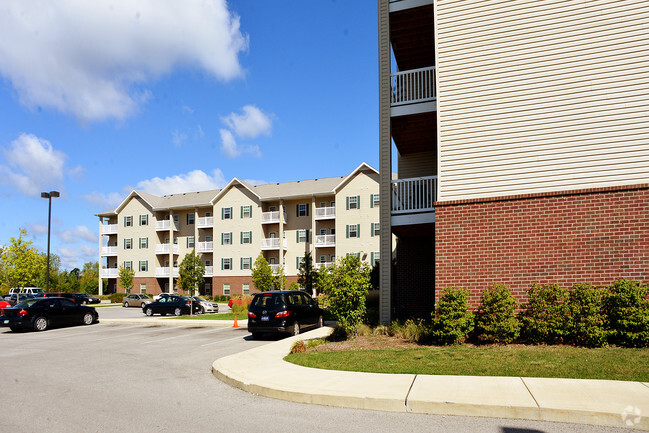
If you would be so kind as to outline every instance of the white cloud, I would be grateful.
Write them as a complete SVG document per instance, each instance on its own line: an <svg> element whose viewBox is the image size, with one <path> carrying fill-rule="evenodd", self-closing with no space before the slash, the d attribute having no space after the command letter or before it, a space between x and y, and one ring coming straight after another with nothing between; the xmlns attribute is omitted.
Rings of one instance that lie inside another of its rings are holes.
<svg viewBox="0 0 649 433"><path fill-rule="evenodd" d="M272 128L272 122L270 117L264 113L254 105L247 105L243 107L243 113L241 114L232 113L225 117L221 118L222 122L226 124L238 137L245 138L255 138L261 134L270 135Z"/></svg>
<svg viewBox="0 0 649 433"><path fill-rule="evenodd" d="M76 267L81 269L84 263L97 261L98 253L97 246L85 245L77 245L72 247L68 246L62 246L58 248L58 254L61 259L62 268L72 269Z"/></svg>
<svg viewBox="0 0 649 433"><path fill-rule="evenodd" d="M76 116L80 121L97 121L109 118L122 119L134 114L140 104L150 98L150 92L141 86L179 67L198 68L221 80L228 80L244 74L237 55L248 49L248 37L240 32L240 18L228 10L227 0L150 0L128 1L100 0L87 1L81 0L54 1L48 0L3 0L0 4L0 74L9 80L17 92L21 103L31 108L48 107Z"/></svg>
<svg viewBox="0 0 649 433"><path fill-rule="evenodd" d="M92 242L98 242L98 233L92 231L85 226L79 226L63 231L59 235L60 239L67 243L76 243L81 240Z"/></svg>
<svg viewBox="0 0 649 433"><path fill-rule="evenodd" d="M119 193L115 192L105 194L94 191L93 193L80 196L84 199L90 203L100 206L102 210L107 210L116 208L124 199L128 193L128 192Z"/></svg>
<svg viewBox="0 0 649 433"><path fill-rule="evenodd" d="M221 151L228 157L233 158L245 153L249 154L255 157L260 157L262 154L260 150L258 145L238 145L233 135L229 130L225 129L220 129L221 141L222 139Z"/></svg>
<svg viewBox="0 0 649 433"><path fill-rule="evenodd" d="M42 139L30 134L22 134L11 143L9 148L2 149L8 166L0 165L0 182L16 188L25 195L36 196L42 191L61 189L63 185L64 171L64 164L67 156L63 153L54 149L49 141ZM78 172L79 168L73 171Z"/></svg>
<svg viewBox="0 0 649 433"><path fill-rule="evenodd" d="M224 176L220 169L214 169L211 175L199 170L194 170L186 174L177 175L164 178L164 179L157 177L139 182L135 189L142 190L148 193L159 196L177 193L202 191L221 188L226 184Z"/></svg>
<svg viewBox="0 0 649 433"><path fill-rule="evenodd" d="M186 134L178 131L179 130L176 130L172 132L172 143L177 147L179 147L188 138Z"/></svg>

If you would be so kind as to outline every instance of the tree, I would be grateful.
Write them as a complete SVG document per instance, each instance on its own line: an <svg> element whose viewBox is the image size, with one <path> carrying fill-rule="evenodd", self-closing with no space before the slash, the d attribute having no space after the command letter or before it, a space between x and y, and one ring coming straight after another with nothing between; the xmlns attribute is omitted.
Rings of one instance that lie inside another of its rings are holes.
<svg viewBox="0 0 649 433"><path fill-rule="evenodd" d="M83 266L79 280L80 285L79 287L81 291L91 294L98 294L99 278L99 266L98 262L87 262Z"/></svg>
<svg viewBox="0 0 649 433"><path fill-rule="evenodd" d="M273 283L276 289L279 290L285 290L286 288L287 278L284 272L284 268L283 266L279 266L273 277Z"/></svg>
<svg viewBox="0 0 649 433"><path fill-rule="evenodd" d="M340 326L348 333L352 332L356 326L360 324L365 317L366 311L366 298L370 285L370 269L368 264L361 261L359 257L355 255L349 255L339 260L331 269L331 277L328 282L325 292L329 297L331 306L330 310L337 319Z"/></svg>
<svg viewBox="0 0 649 433"><path fill-rule="evenodd" d="M189 296L193 296L199 283L203 281L203 276L205 272L205 266L198 255L196 253L194 249L191 253L186 254L179 266L179 272L180 280L179 285L182 290L186 291Z"/></svg>
<svg viewBox="0 0 649 433"><path fill-rule="evenodd" d="M316 271L313 266L313 262L311 253L307 252L304 257L300 263L298 273L298 281L299 285L303 288L309 293L315 295L314 290L314 284L316 277Z"/></svg>
<svg viewBox="0 0 649 433"><path fill-rule="evenodd" d="M10 237L10 244L4 248L0 257L0 261L4 279L3 283L9 288L15 287L17 288L37 285L41 272L44 272L46 264L42 257L35 248L32 247L33 242L23 240L27 235L27 231L20 228L18 238Z"/></svg>
<svg viewBox="0 0 649 433"><path fill-rule="evenodd" d="M261 292L263 292L271 290L274 282L274 278L272 270L270 266L261 252L254 263L252 270L252 279L254 288Z"/></svg>
<svg viewBox="0 0 649 433"><path fill-rule="evenodd" d="M130 268L125 268L120 266L118 271L119 281L119 285L125 289L125 293L130 293L133 285L133 278L135 274L134 270Z"/></svg>

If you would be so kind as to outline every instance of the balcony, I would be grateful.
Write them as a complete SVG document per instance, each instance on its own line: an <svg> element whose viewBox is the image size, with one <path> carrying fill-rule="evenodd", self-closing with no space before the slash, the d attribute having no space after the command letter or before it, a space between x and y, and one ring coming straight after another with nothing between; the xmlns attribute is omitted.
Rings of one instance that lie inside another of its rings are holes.
<svg viewBox="0 0 649 433"><path fill-rule="evenodd" d="M170 245L171 244L168 243L164 244L156 244L156 254L169 254L170 252ZM175 244L173 246L173 253L175 254L179 254L179 245Z"/></svg>
<svg viewBox="0 0 649 433"><path fill-rule="evenodd" d="M427 176L425 177L411 178L394 180L391 182L392 188L392 196L391 211L393 215L398 214L402 214L428 212L434 212L434 203L437 199L436 195L437 189L437 176Z"/></svg>
<svg viewBox="0 0 649 433"><path fill-rule="evenodd" d="M272 271L272 272L276 273L278 271L281 266L280 264L271 264L269 265Z"/></svg>
<svg viewBox="0 0 649 433"><path fill-rule="evenodd" d="M205 270L203 274L204 277L212 277L213 275L213 266L205 266Z"/></svg>
<svg viewBox="0 0 649 433"><path fill-rule="evenodd" d="M335 247L335 235L316 235L315 238L315 248Z"/></svg>
<svg viewBox="0 0 649 433"><path fill-rule="evenodd" d="M109 224L107 225L102 225L101 230L101 234L104 235L108 235L117 234L118 226L117 224Z"/></svg>
<svg viewBox="0 0 649 433"><path fill-rule="evenodd" d="M321 207L319 208L315 208L315 220L320 220L335 219L335 207Z"/></svg>
<svg viewBox="0 0 649 433"><path fill-rule="evenodd" d="M280 239L278 238L264 238L262 239L261 248L263 250L275 250L280 248ZM283 238L283 249L287 249L287 240Z"/></svg>
<svg viewBox="0 0 649 433"><path fill-rule="evenodd" d="M261 220L262 224L280 223L280 212L278 211L271 211L269 212L262 212L261 216L262 216ZM287 220L287 216L285 212L283 214L283 221L285 224Z"/></svg>
<svg viewBox="0 0 649 433"><path fill-rule="evenodd" d="M197 252L202 253L209 253L213 252L213 242L211 241L206 241L204 242L198 242L197 251Z"/></svg>
<svg viewBox="0 0 649 433"><path fill-rule="evenodd" d="M156 267L156 269L155 276L164 278L165 277L169 277L170 275L170 268L168 267ZM179 275L178 267L173 267L173 277L178 277Z"/></svg>
<svg viewBox="0 0 649 433"><path fill-rule="evenodd" d="M170 229L170 220L164 220L160 221L156 221L156 231L169 231ZM178 231L178 224L174 221L173 228L174 231Z"/></svg>
<svg viewBox="0 0 649 433"><path fill-rule="evenodd" d="M103 246L101 255L104 256L117 256L117 246Z"/></svg>
<svg viewBox="0 0 649 433"><path fill-rule="evenodd" d="M213 228L213 217L200 217L198 218L197 227L200 228Z"/></svg>
<svg viewBox="0 0 649 433"><path fill-rule="evenodd" d="M396 72L390 74L392 116L399 116L403 115L414 114L436 110L435 66Z"/></svg>
<svg viewBox="0 0 649 433"><path fill-rule="evenodd" d="M314 269L319 270L319 269L329 267L333 265L333 262L318 262L313 264Z"/></svg>
<svg viewBox="0 0 649 433"><path fill-rule="evenodd" d="M105 268L101 269L101 277L104 278L117 278L118 276L118 269L116 268Z"/></svg>

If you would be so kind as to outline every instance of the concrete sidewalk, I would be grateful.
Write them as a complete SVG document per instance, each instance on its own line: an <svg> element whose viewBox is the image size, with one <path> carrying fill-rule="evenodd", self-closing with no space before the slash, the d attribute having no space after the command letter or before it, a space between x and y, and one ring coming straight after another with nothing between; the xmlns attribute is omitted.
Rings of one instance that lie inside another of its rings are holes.
<svg viewBox="0 0 649 433"><path fill-rule="evenodd" d="M508 377L435 376L427 375L362 373L314 369L299 366L283 361L295 341L326 337L333 329L325 327L296 336L284 339L216 360L211 369L217 378L233 386L254 394L296 402L365 409L432 414L511 418L601 425L649 430L649 383L615 381Z"/></svg>

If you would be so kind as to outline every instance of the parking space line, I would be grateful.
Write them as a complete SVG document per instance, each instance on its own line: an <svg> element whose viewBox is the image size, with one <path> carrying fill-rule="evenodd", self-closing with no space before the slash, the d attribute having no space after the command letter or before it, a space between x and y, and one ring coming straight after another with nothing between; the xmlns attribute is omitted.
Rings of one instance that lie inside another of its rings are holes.
<svg viewBox="0 0 649 433"><path fill-rule="evenodd" d="M221 343L233 340L242 339L246 336L239 336L237 337L231 338L224 340L220 340L204 344L201 345L201 348L202 347L214 344Z"/></svg>
<svg viewBox="0 0 649 433"><path fill-rule="evenodd" d="M142 343L143 344L147 344L151 343L164 341L168 340L188 336L185 334L180 334L182 335L178 335L161 339L157 339L149 341ZM191 334L193 335L200 334L210 332L220 332L220 331L229 329L231 328L219 328L216 330L212 327L200 332L196 332ZM191 328L186 327L182 327L180 328L175 328L178 329L186 329L184 330L191 329Z"/></svg>

